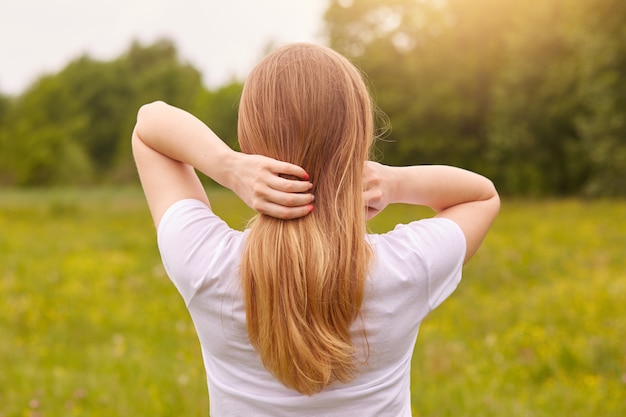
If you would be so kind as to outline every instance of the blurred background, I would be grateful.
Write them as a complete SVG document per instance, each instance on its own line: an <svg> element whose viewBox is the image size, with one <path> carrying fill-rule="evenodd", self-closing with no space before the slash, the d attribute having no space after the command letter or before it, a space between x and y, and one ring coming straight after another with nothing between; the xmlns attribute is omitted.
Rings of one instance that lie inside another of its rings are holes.
<svg viewBox="0 0 626 417"><path fill-rule="evenodd" d="M530 196L626 196L626 3L620 0L431 0L243 1L141 1L47 2L32 0L3 4L0 57L0 186L125 183L136 182L128 142L138 106L156 98L184 108L206 121L225 141L236 147L236 116L238 99L246 73L269 49L286 42L307 41L325 44L348 56L367 74L375 100L384 114L378 126L386 132L377 147L375 158L389 164L442 163L461 166L490 176L504 194Z"/></svg>

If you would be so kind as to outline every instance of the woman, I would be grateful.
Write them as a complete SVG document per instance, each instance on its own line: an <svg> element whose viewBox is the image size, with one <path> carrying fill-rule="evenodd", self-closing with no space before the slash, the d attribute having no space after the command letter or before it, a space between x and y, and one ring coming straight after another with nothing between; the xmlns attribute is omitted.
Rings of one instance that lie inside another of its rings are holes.
<svg viewBox="0 0 626 417"><path fill-rule="evenodd" d="M204 124L186 112L159 102L141 107L133 137L133 149L142 185L158 232L158 241L165 269L184 299L198 332L206 368L212 416L410 416L410 361L421 320L453 292L460 281L462 266L476 252L499 208L499 198L491 182L482 176L456 168L441 166L392 167L366 161L374 133L372 104L361 75L344 57L325 47L297 43L282 48L267 56L250 74L241 97L238 130L241 154L230 149ZM248 205L259 213L245 232L234 231L213 213L207 196L194 171L194 167L233 191ZM392 203L422 204L436 210L436 217L403 225L384 235L366 234L366 221Z"/></svg>

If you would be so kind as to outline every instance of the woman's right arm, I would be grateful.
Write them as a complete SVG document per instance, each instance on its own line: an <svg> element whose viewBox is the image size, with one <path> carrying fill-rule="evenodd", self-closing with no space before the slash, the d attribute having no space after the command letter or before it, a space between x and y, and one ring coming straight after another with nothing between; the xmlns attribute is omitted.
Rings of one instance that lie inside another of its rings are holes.
<svg viewBox="0 0 626 417"><path fill-rule="evenodd" d="M426 206L431 208L437 213L436 217L448 218L458 224L466 237L466 262L476 253L499 210L500 204L498 193L490 180L478 174L462 169L449 166L428 165L403 167L393 167L367 161L364 174L365 188L364 194L370 219L389 204L401 203Z"/></svg>
<svg viewBox="0 0 626 417"><path fill-rule="evenodd" d="M259 155L250 155L232 150L199 119L187 112L162 102L154 102L141 107L132 137L133 152L140 178L155 225L159 224L161 217L174 202L187 198L200 200L210 207L210 202L194 168L202 172L217 182L232 190L250 207L260 213L283 219L303 217L311 212L313 196L309 191L313 186L310 182L282 178L281 174L308 179L305 170L298 166Z"/></svg>

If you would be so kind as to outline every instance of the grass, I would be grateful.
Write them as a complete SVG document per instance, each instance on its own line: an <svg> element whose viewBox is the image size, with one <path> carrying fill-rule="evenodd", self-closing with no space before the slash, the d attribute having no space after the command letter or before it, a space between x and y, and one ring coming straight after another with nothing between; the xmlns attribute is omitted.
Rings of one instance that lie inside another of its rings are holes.
<svg viewBox="0 0 626 417"><path fill-rule="evenodd" d="M209 414L205 378L197 338L183 302L163 272L157 250L154 231L141 193L134 189L119 190L103 189L85 192L80 190L0 190L0 416L200 416ZM414 356L412 382L413 407L415 416L626 416L626 213L625 201L504 201L500 216L481 250L466 268L464 279L456 293L423 323ZM233 227L242 228L250 212L230 194L214 190L213 206ZM372 230L387 231L394 223L429 214L406 206L393 206L371 222Z"/></svg>

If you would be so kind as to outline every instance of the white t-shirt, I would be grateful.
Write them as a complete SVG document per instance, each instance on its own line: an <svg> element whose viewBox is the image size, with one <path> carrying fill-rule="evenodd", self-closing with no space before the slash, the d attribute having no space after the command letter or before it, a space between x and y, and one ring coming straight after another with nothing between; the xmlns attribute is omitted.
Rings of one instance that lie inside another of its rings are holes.
<svg viewBox="0 0 626 417"><path fill-rule="evenodd" d="M335 382L318 394L307 396L285 387L263 367L259 355L248 341L245 319L245 307L238 273L242 251L247 232L233 230L200 201L187 199L174 203L163 216L158 229L158 243L165 269L185 301L199 336L208 383L211 417L246 416L331 416L350 417L383 416L404 417L411 416L410 391L410 364L419 327L425 316L447 298L460 282L465 249L465 238L460 228L451 220L440 218L422 220L399 226L386 234L366 236L374 250L374 260L366 284L361 316L352 326L353 342L363 359L366 354L365 342L369 347L368 361L360 365L355 379L346 384ZM367 341L362 335L365 326Z"/></svg>

